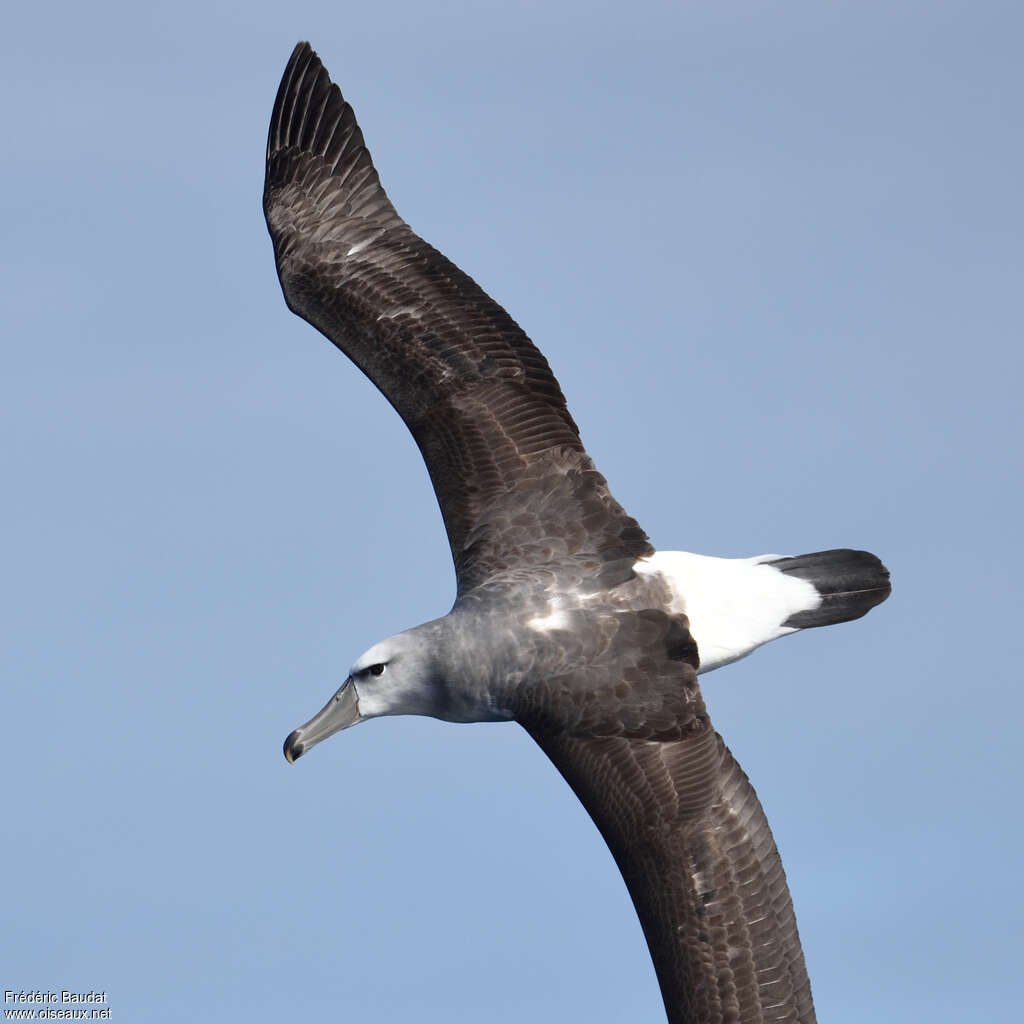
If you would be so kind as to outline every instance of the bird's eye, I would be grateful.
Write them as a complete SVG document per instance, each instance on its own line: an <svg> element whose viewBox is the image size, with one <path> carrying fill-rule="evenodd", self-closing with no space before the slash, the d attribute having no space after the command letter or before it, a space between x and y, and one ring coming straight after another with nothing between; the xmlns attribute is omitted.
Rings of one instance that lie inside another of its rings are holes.
<svg viewBox="0 0 1024 1024"><path fill-rule="evenodd" d="M370 666L366 671L373 676L379 676L383 674L385 670L385 665L382 663L377 663Z"/></svg>

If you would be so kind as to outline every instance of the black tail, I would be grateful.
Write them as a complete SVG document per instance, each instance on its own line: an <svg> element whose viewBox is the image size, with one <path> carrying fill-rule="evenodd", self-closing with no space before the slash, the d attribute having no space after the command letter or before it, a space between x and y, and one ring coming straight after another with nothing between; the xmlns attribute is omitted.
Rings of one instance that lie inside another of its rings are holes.
<svg viewBox="0 0 1024 1024"><path fill-rule="evenodd" d="M823 600L818 608L793 614L782 625L796 628L807 628L834 624L859 618L888 597L891 589L888 570L876 556L868 552L846 549L835 549L766 561L785 574L806 580L815 586Z"/></svg>

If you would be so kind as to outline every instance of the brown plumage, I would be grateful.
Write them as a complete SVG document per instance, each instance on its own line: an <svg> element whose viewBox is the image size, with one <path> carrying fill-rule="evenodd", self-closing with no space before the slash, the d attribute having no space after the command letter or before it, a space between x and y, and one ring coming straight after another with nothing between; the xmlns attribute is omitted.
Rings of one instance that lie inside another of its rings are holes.
<svg viewBox="0 0 1024 1024"><path fill-rule="evenodd" d="M268 144L264 207L289 308L318 328L370 377L406 422L426 461L445 522L458 577L459 599L451 615L429 627L442 640L467 628L509 652L507 678L487 682L496 717L512 717L525 726L583 802L614 854L642 922L672 1024L814 1020L809 985L783 868L763 811L749 783L709 721L697 681L698 654L686 620L656 579L634 575L633 564L653 551L643 531L620 507L588 457L548 363L508 314L452 263L412 232L396 212L380 184L354 115L307 43L293 52L275 103ZM290 760L339 725L310 734L309 724L291 735L285 748ZM544 616L565 594L577 602L549 625L524 627L525 616ZM445 680L458 677L457 652L448 649ZM354 670L353 680L385 670L378 664Z"/></svg>
<svg viewBox="0 0 1024 1024"><path fill-rule="evenodd" d="M810 988L785 875L768 823L752 786L722 740L705 721L706 727L681 740L660 742L621 738L581 739L566 734L538 735L534 737L574 790L606 840L632 896L653 960L671 1024L712 1024L815 1020Z"/></svg>
<svg viewBox="0 0 1024 1024"><path fill-rule="evenodd" d="M264 207L288 307L318 328L370 377L403 418L421 449L439 500L462 589L512 565L544 561L547 548L557 544L574 553L597 538L606 558L649 554L652 550L642 530L614 500L586 453L559 386L544 357L510 316L464 273L411 230L398 215L380 184L352 111L307 43L297 46L277 94L268 144ZM565 500L576 504L580 514L567 521L562 514ZM547 484L558 477L567 493L550 495Z"/></svg>

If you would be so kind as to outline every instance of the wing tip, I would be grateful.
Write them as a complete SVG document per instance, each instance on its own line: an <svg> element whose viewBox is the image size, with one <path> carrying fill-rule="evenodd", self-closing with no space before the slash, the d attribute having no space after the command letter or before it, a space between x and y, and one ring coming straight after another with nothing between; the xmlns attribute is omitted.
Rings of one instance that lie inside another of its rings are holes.
<svg viewBox="0 0 1024 1024"><path fill-rule="evenodd" d="M268 213L276 190L290 183L298 183L308 189L330 178L337 178L354 212L374 200L379 207L378 215L396 216L385 194L353 112L308 41L300 41L294 48L284 71L275 100L268 133L264 195L264 210Z"/></svg>
<svg viewBox="0 0 1024 1024"><path fill-rule="evenodd" d="M330 85L330 79L319 58L308 41L299 41L294 48L283 73L275 99L268 136L267 153L268 160L277 152L297 143L297 133L292 131L292 124L297 105L311 93L322 76ZM313 75L307 85L308 73L312 67Z"/></svg>

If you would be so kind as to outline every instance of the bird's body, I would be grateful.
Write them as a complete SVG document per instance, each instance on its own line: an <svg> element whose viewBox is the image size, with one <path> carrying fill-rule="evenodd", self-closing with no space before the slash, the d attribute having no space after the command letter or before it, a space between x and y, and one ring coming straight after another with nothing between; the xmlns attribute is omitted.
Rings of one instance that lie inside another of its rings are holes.
<svg viewBox="0 0 1024 1024"><path fill-rule="evenodd" d="M754 791L711 724L696 677L787 633L859 617L889 594L888 574L875 556L845 549L807 555L728 559L654 550L640 526L617 503L587 454L547 361L503 309L400 219L380 185L353 114L307 44L298 45L284 75L270 126L264 206L288 306L320 329L372 379L404 419L423 453L442 510L456 568L459 596L448 615L374 644L353 664L349 677L320 713L289 736L284 751L292 761L320 740L369 716L418 713L456 722L514 720L527 729L581 798L612 850L641 918L672 1024L814 1019L810 990L781 862Z"/></svg>

